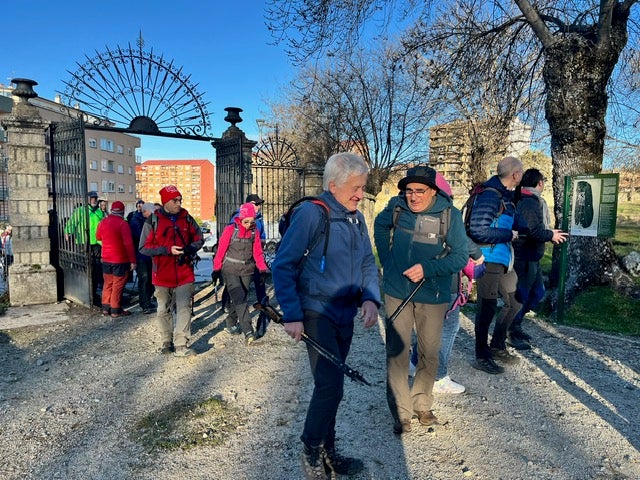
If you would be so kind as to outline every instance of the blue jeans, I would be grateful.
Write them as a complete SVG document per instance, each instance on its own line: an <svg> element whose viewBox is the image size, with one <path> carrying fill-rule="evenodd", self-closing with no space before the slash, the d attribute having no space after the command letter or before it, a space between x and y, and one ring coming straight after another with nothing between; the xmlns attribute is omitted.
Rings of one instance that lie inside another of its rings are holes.
<svg viewBox="0 0 640 480"><path fill-rule="evenodd" d="M449 311L453 305L457 297L458 293L452 293L450 302L447 308L448 313L445 317L442 330L441 340L441 344L439 352L439 362L436 377L436 381L445 377L448 373L448 364L455 340L460 327L460 306L456 306L453 310ZM417 339L413 339L412 350L411 363L416 366L418 361Z"/></svg>
<svg viewBox="0 0 640 480"><path fill-rule="evenodd" d="M542 271L540 267L539 261L531 261L527 262L519 261L514 262L514 268L518 276L516 292L516 300L522 303L522 307L514 318L509 329L509 333L516 334L522 331L522 323L524 315L528 312L533 310L540 303L546 292L542 276Z"/></svg>

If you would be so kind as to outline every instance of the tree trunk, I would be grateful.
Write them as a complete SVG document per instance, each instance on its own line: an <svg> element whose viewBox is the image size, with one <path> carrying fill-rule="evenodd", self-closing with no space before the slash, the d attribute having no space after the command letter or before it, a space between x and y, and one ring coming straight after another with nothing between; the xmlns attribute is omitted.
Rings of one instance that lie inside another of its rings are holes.
<svg viewBox="0 0 640 480"><path fill-rule="evenodd" d="M583 33L565 34L551 47L545 51L544 79L547 91L545 113L550 128L553 165L553 186L557 227L562 223L564 177L582 174L596 174L601 172L606 128L605 117L608 101L606 87L621 50L626 43L626 28L615 32L606 46L594 44L595 36ZM569 254L565 301L571 301L577 293L591 285L611 284L612 275L617 263L610 240L590 237L572 237L569 242ZM559 249L554 249L552 281L558 279Z"/></svg>

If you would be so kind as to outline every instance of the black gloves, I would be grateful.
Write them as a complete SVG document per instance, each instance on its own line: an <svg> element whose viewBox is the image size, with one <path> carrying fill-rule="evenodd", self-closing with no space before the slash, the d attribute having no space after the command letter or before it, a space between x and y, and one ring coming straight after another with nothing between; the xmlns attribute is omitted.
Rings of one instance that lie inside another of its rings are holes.
<svg viewBox="0 0 640 480"><path fill-rule="evenodd" d="M212 274L212 281L214 284L218 282L221 278L221 272L219 271L213 271Z"/></svg>

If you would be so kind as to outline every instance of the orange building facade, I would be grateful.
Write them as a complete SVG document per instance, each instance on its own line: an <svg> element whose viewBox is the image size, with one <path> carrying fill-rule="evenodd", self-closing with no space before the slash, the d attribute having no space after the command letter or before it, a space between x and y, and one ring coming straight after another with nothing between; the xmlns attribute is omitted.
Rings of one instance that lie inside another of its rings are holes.
<svg viewBox="0 0 640 480"><path fill-rule="evenodd" d="M159 192L165 185L175 185L181 193L183 198L182 206L189 211L191 215L205 221L213 219L215 210L215 166L207 159L195 159L193 160L148 160L136 166L137 197L149 202L160 202Z"/></svg>

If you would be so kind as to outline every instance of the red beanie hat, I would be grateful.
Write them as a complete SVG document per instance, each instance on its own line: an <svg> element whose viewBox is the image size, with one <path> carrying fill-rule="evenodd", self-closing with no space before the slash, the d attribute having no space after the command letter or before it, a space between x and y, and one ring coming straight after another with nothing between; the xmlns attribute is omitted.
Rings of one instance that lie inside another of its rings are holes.
<svg viewBox="0 0 640 480"><path fill-rule="evenodd" d="M250 203L246 203L240 206L238 217L240 219L249 218L247 217L255 218L256 214L256 210L254 204Z"/></svg>
<svg viewBox="0 0 640 480"><path fill-rule="evenodd" d="M124 213L125 207L122 201L116 201L112 203L111 209L111 213L114 214L119 215L123 215Z"/></svg>
<svg viewBox="0 0 640 480"><path fill-rule="evenodd" d="M162 205L164 205L174 198L179 197L183 197L175 185L169 185L164 187L159 191Z"/></svg>

